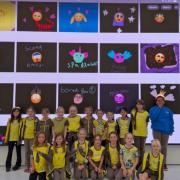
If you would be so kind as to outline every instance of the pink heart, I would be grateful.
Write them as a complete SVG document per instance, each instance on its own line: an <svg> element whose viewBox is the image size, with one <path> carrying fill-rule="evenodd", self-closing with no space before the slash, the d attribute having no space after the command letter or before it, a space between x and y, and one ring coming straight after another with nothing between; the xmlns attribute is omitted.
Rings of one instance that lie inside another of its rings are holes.
<svg viewBox="0 0 180 180"><path fill-rule="evenodd" d="M50 17L51 19L55 19L56 17L55 13L54 15L53 13Z"/></svg>

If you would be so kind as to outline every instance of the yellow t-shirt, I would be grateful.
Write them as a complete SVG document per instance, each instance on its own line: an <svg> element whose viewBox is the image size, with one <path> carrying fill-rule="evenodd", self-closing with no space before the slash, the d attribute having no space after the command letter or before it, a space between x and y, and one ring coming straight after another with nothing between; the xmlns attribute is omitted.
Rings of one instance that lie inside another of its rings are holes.
<svg viewBox="0 0 180 180"><path fill-rule="evenodd" d="M119 137L121 138L125 138L125 136L129 131L129 119L128 118L126 119L119 118L118 123L120 131Z"/></svg>
<svg viewBox="0 0 180 180"><path fill-rule="evenodd" d="M101 159L105 149L102 145L100 149L101 150L96 150L94 146L93 145L90 149L91 155L91 159L95 162L100 162Z"/></svg>
<svg viewBox="0 0 180 180"><path fill-rule="evenodd" d="M117 125L115 121L111 122L108 122L107 120L107 139L109 139L109 135L111 132L115 132L116 130L116 125Z"/></svg>
<svg viewBox="0 0 180 180"><path fill-rule="evenodd" d="M103 141L105 138L106 140L105 128L107 128L107 121L106 121L102 119L103 120L94 120L93 123L95 130L95 134L98 135L102 136Z"/></svg>
<svg viewBox="0 0 180 180"><path fill-rule="evenodd" d="M63 135L64 132L65 124L67 120L66 118L60 119L55 118L51 121L53 121L53 128L55 132L55 134L62 133Z"/></svg>
<svg viewBox="0 0 180 180"><path fill-rule="evenodd" d="M119 153L117 149L118 148L112 148L109 144L109 152L112 165L117 165L118 164L120 160L119 157Z"/></svg>
<svg viewBox="0 0 180 180"><path fill-rule="evenodd" d="M40 155L38 155L38 151L48 155L49 151L49 149L50 145L48 144L49 145L44 146L46 145L43 146L33 147L33 159L35 167L35 171L39 173L47 171L46 170L46 163L47 163L46 159L39 154ZM38 156L40 157L38 159L37 155Z"/></svg>
<svg viewBox="0 0 180 180"><path fill-rule="evenodd" d="M82 164L87 163L87 159L88 151L89 142L87 140L82 144L78 143L78 141L75 141L74 146L74 147L76 151L76 157L77 163Z"/></svg>
<svg viewBox="0 0 180 180"><path fill-rule="evenodd" d="M159 157L158 155L158 157L154 157L152 153L150 153L149 164L149 168L154 171L158 171Z"/></svg>
<svg viewBox="0 0 180 180"><path fill-rule="evenodd" d="M9 141L18 141L19 139L19 134L20 122L17 121L19 120L13 120L12 124L11 122L10 124L9 137Z"/></svg>
<svg viewBox="0 0 180 180"><path fill-rule="evenodd" d="M74 117L68 117L67 119L68 125L67 125L68 127L68 131L71 132L78 132L78 130L80 127L80 123L81 117L78 115Z"/></svg>
<svg viewBox="0 0 180 180"><path fill-rule="evenodd" d="M145 112L137 112L136 119L136 129L133 128L133 135L136 136L147 137L148 131L147 124L147 120L149 115L147 111L143 111ZM135 110L134 109L131 113L132 113L134 117L135 114Z"/></svg>
<svg viewBox="0 0 180 180"><path fill-rule="evenodd" d="M59 168L63 168L65 167L65 163L66 149L65 151L63 147L57 147L55 151L55 147L51 147L51 149L53 152L53 159L52 163L54 168L59 169Z"/></svg>
<svg viewBox="0 0 180 180"><path fill-rule="evenodd" d="M24 135L24 139L33 139L35 136L35 121L37 120L33 119L25 118L24 121L25 128Z"/></svg>

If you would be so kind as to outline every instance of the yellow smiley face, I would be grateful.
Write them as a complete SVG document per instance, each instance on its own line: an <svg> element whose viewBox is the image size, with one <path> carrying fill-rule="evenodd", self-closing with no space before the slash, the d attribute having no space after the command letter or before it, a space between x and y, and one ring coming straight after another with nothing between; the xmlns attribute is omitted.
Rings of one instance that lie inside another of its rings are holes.
<svg viewBox="0 0 180 180"><path fill-rule="evenodd" d="M74 18L76 22L80 22L83 21L84 17L85 16L81 13L76 13L74 16Z"/></svg>
<svg viewBox="0 0 180 180"><path fill-rule="evenodd" d="M165 60L165 55L162 53L157 53L155 56L155 61L160 64L164 62Z"/></svg>
<svg viewBox="0 0 180 180"><path fill-rule="evenodd" d="M156 14L156 15L154 19L156 22L160 24L164 22L165 20L165 18L163 14Z"/></svg>
<svg viewBox="0 0 180 180"><path fill-rule="evenodd" d="M42 20L42 13L37 11L33 13L32 18L35 22L38 22Z"/></svg>
<svg viewBox="0 0 180 180"><path fill-rule="evenodd" d="M120 12L119 12L115 14L114 17L114 21L119 22L123 22L124 20L124 14Z"/></svg>

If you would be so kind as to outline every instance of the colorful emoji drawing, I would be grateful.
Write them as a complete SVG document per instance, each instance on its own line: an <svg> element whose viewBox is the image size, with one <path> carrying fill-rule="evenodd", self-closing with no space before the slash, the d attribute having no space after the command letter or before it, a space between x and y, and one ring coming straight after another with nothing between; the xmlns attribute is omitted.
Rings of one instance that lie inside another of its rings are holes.
<svg viewBox="0 0 180 180"><path fill-rule="evenodd" d="M34 87L36 88L32 90L31 93L31 101L33 104L37 104L41 102L41 91L38 87Z"/></svg>
<svg viewBox="0 0 180 180"><path fill-rule="evenodd" d="M163 14L156 14L154 19L156 23L160 24L164 22L165 20L165 18Z"/></svg>
<svg viewBox="0 0 180 180"><path fill-rule="evenodd" d="M75 104L81 104L83 101L83 96L80 94L78 93L74 95L74 101L73 99L74 103Z"/></svg>
<svg viewBox="0 0 180 180"><path fill-rule="evenodd" d="M87 59L88 57L88 52L86 52L82 53L81 51L81 47L79 47L79 52L78 50L77 53L75 49L70 51L69 50L69 55L73 57L73 60L77 63L81 63L85 60L83 59Z"/></svg>
<svg viewBox="0 0 180 180"><path fill-rule="evenodd" d="M38 63L42 62L42 54L38 52L34 52L32 55L32 60L34 63Z"/></svg>
<svg viewBox="0 0 180 180"><path fill-rule="evenodd" d="M124 26L124 22L125 18L124 14L120 12L119 12L115 13L115 14L113 18L113 26L116 27L123 27Z"/></svg>
<svg viewBox="0 0 180 180"><path fill-rule="evenodd" d="M165 62L165 55L162 53L158 53L155 55L155 59L156 63L157 63L161 64Z"/></svg>
<svg viewBox="0 0 180 180"><path fill-rule="evenodd" d="M35 23L36 27L39 31L48 31L52 30L55 26L55 22L52 20L56 18L55 14L50 15L50 17L46 19L43 19L43 15L42 10L38 9L39 10L35 10L34 7L31 7L30 9L32 13L32 19ZM48 8L45 8L45 12L46 12ZM26 18L22 21L26 22ZM46 22L41 22L44 20Z"/></svg>
<svg viewBox="0 0 180 180"><path fill-rule="evenodd" d="M70 24L72 24L76 22L80 23L81 22L87 22L87 18L86 17L83 13L79 12L78 12L74 14L71 19Z"/></svg>
<svg viewBox="0 0 180 180"><path fill-rule="evenodd" d="M122 63L126 60L130 59L132 56L131 52L129 51L124 51L123 53L117 52L117 53L113 50L112 50L107 53L108 57L109 57L115 61L115 62L119 64L120 63Z"/></svg>
<svg viewBox="0 0 180 180"><path fill-rule="evenodd" d="M121 93L119 93L114 96L114 101L118 104L122 104L125 100L125 98L123 94Z"/></svg>

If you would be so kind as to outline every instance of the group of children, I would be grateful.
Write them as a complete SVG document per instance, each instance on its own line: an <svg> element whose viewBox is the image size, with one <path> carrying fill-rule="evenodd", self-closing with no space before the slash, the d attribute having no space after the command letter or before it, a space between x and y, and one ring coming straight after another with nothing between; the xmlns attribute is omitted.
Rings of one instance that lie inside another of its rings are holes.
<svg viewBox="0 0 180 180"><path fill-rule="evenodd" d="M73 178L77 180L82 179L102 179L106 177L111 180L126 179L134 179L135 173L140 180L163 180L163 165L164 157L161 153L161 145L158 139L152 140L152 152L145 152L145 144L148 130L147 129L149 117L148 113L145 109L143 100L137 100L136 106L131 110L131 119L128 115L127 109L123 106L120 110L120 117L114 121L114 115L112 111L106 112L107 121L103 119L104 113L101 109L97 109L96 112L97 119L94 119L92 107L85 107L85 117L81 118L75 105L70 106L68 117L64 117L64 107L58 107L56 111L56 117L52 121L49 117L49 108L42 108L42 119L36 118L34 107L29 107L27 110L27 118L21 118L21 109L18 107L12 108L11 117L8 121L6 135L6 143L8 143L8 153L6 163L6 172L10 171L11 167L11 162L13 147L16 146L17 154L17 161L15 166L13 166L13 170L17 170L21 165L21 141L24 140L25 154L25 172L30 172L29 180L36 180L39 176L39 180L53 179L54 180L63 180L67 178Z"/></svg>

